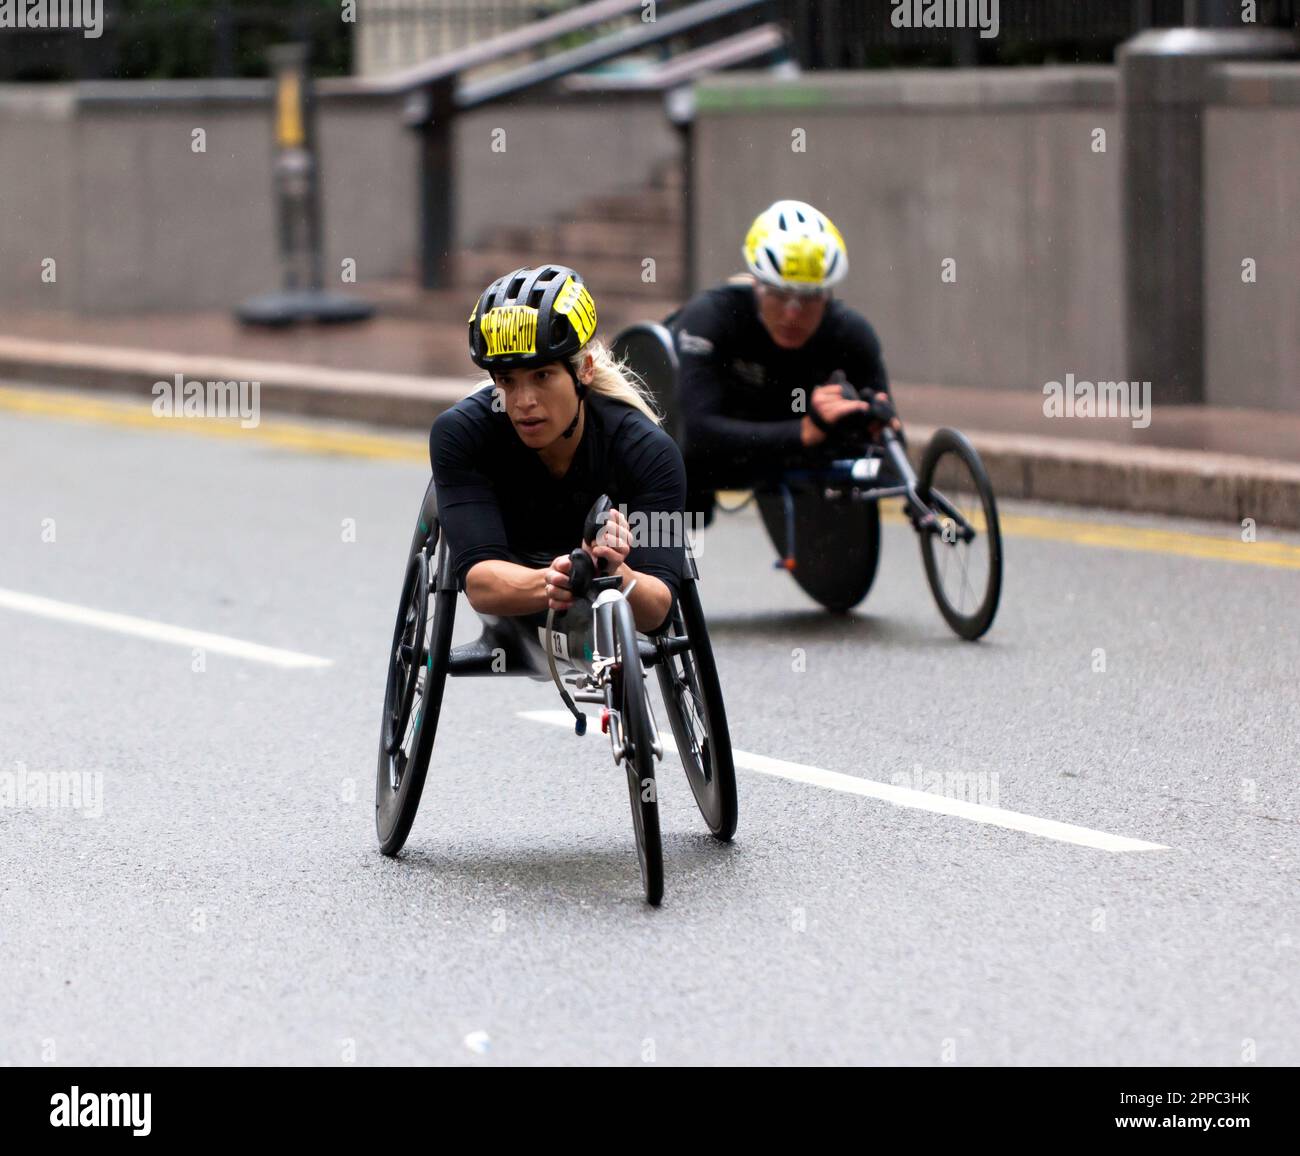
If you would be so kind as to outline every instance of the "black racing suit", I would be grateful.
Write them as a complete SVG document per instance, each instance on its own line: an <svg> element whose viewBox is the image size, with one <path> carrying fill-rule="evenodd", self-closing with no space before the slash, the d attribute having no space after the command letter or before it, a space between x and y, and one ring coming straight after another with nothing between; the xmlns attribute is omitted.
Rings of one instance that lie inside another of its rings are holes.
<svg viewBox="0 0 1300 1156"><path fill-rule="evenodd" d="M676 396L682 420L681 438L688 476L690 509L711 511L713 489L748 488L789 468L812 467L836 457L857 456L866 444L865 430L861 422L836 423L823 442L811 447L801 444L801 418L811 410L811 392L840 371L864 400L889 387L877 334L864 317L832 297L813 337L795 351L776 346L761 320L751 284L728 284L700 292L669 320L681 363Z"/></svg>
<svg viewBox="0 0 1300 1156"><path fill-rule="evenodd" d="M495 558L539 569L581 544L585 517L598 496L606 493L627 514L632 534L632 548L626 560L629 567L660 579L671 589L675 603L685 566L684 535L685 472L679 450L667 433L640 411L587 389L583 432L571 465L563 477L555 478L537 454L520 440L507 414L492 407L493 391L485 386L437 417L431 430L430 451L440 521L453 554L453 565L461 590L473 564ZM546 619L544 612L523 619Z"/></svg>

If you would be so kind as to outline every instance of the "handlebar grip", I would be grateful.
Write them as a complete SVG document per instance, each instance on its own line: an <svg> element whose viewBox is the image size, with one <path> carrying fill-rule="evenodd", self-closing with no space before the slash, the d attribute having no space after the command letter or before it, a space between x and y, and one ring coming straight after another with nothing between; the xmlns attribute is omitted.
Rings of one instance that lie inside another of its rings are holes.
<svg viewBox="0 0 1300 1156"><path fill-rule="evenodd" d="M575 549L570 553L571 569L569 577L570 590L575 598L586 597L596 573L595 560L582 549Z"/></svg>
<svg viewBox="0 0 1300 1156"><path fill-rule="evenodd" d="M590 548L596 544L596 538L608 520L613 504L608 495L602 494L593 505L588 513L584 525L583 540Z"/></svg>

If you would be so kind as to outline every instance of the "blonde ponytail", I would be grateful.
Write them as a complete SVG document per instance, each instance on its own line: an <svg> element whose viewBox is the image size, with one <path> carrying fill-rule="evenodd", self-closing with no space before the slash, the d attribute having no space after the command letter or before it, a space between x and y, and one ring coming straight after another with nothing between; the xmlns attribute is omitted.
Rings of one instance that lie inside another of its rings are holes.
<svg viewBox="0 0 1300 1156"><path fill-rule="evenodd" d="M572 356L571 364L575 373L579 372L587 354L592 356L594 373L593 379L587 388L605 397L637 409L657 424L662 424L662 417L652 395L642 378L624 362L617 361L609 349L599 339L593 338Z"/></svg>

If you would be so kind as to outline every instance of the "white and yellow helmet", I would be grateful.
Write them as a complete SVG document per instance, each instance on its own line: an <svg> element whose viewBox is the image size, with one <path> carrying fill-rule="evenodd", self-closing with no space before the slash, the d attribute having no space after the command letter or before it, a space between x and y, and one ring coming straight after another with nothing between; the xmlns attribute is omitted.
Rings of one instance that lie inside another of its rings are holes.
<svg viewBox="0 0 1300 1156"><path fill-rule="evenodd" d="M810 204L795 200L779 200L758 216L747 234L742 250L749 271L762 282L788 291L801 292L825 291L842 280L848 270L848 259L843 236L827 216Z"/></svg>

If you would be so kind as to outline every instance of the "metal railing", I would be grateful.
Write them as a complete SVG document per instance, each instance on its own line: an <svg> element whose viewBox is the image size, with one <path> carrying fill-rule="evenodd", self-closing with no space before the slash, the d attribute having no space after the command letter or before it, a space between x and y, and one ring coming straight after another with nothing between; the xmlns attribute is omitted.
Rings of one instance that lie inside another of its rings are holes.
<svg viewBox="0 0 1300 1156"><path fill-rule="evenodd" d="M407 96L412 125L421 132L421 275L424 286L432 289L450 283L454 211L452 124L459 113L543 86L617 59L654 50L677 50L677 56L734 33L738 24L750 27L770 14L775 0L684 0L668 12L654 11L655 20L628 19L643 8L643 0L596 0L433 59L406 70L361 84L374 93Z"/></svg>
<svg viewBox="0 0 1300 1156"><path fill-rule="evenodd" d="M147 0L104 0L105 34L89 40L76 31L0 30L0 81L117 78L155 79L269 75L266 52L272 43L306 39L312 44L313 71L318 75L380 76L530 25L558 13L592 7L594 0L357 0L355 23L342 20L340 0ZM855 69L904 65L960 65L1110 61L1118 44L1145 28L1196 22L1239 20L1240 5L1226 0L999 0L999 36L986 40L967 30L894 27L895 0L773 0L771 15L788 28L793 59L804 69ZM1257 25L1296 28L1300 13L1298 0L1258 0ZM569 39L537 52L573 49L596 37L598 29L576 30ZM656 0L656 19L689 7L689 0Z"/></svg>

